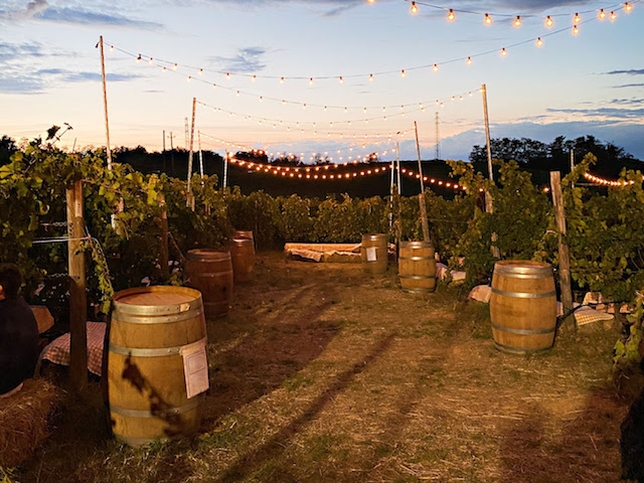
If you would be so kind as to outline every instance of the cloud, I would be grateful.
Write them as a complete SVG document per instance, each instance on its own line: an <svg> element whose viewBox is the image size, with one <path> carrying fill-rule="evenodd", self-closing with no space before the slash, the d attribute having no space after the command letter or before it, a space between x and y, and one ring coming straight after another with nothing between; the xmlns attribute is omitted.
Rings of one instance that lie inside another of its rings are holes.
<svg viewBox="0 0 644 483"><path fill-rule="evenodd" d="M644 87L644 83L636 83L634 84L625 84L613 86L613 88L633 88L633 87L637 88Z"/></svg>
<svg viewBox="0 0 644 483"><path fill-rule="evenodd" d="M251 47L249 48L241 49L234 57L226 57L218 56L212 57L208 60L219 66L223 70L241 73L248 72L258 72L265 68L266 65L262 58L266 54L266 50L259 47Z"/></svg>
<svg viewBox="0 0 644 483"><path fill-rule="evenodd" d="M164 28L161 24L141 20L118 14L111 13L118 9L113 5L105 5L105 11L96 8L92 10L80 7L59 7L50 5L46 0L33 0L27 4L26 8L6 7L0 10L0 20L22 21L31 20L43 21L55 23L85 25L92 25L126 27L149 30Z"/></svg>
<svg viewBox="0 0 644 483"><path fill-rule="evenodd" d="M644 69L630 69L628 70L616 70L610 71L605 74L609 75L644 75Z"/></svg>
<svg viewBox="0 0 644 483"><path fill-rule="evenodd" d="M14 60L24 59L25 58L44 57L48 54L44 53L41 45L37 43L31 43L13 44L0 42L0 61L7 63Z"/></svg>
<svg viewBox="0 0 644 483"><path fill-rule="evenodd" d="M589 118L590 117L594 117L607 118L615 120L623 120L640 119L644 118L644 108L632 109L605 107L606 108L584 109L576 109L572 108L566 109L560 109L550 108L546 109L546 112L551 113L556 113L575 114ZM641 100L635 103L641 104Z"/></svg>

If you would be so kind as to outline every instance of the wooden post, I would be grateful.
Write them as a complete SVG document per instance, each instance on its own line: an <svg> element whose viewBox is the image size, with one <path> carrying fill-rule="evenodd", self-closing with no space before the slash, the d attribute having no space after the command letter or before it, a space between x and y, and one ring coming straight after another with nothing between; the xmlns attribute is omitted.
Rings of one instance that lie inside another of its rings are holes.
<svg viewBox="0 0 644 483"><path fill-rule="evenodd" d="M486 139L489 177L490 181L494 181L493 174L490 133L489 125L488 106L487 101L486 86L484 83L481 88L484 112L484 119Z"/></svg>
<svg viewBox="0 0 644 483"><path fill-rule="evenodd" d="M570 262L569 248L564 239L566 232L566 225L560 174L559 170L550 172L550 179L552 196L558 233L559 280L561 296L561 300L563 307L563 313L568 314L573 308L573 301L571 285ZM570 317L574 328L576 328L576 322L574 317ZM566 322L566 317L562 322Z"/></svg>
<svg viewBox="0 0 644 483"><path fill-rule="evenodd" d="M168 244L169 232L165 197L163 193L159 193L158 198L158 204L161 211L160 218L160 230L161 244L159 257L159 261L161 268L162 275L167 279L169 279L170 272L169 267L169 249Z"/></svg>
<svg viewBox="0 0 644 483"><path fill-rule="evenodd" d="M419 170L420 187L421 189L419 196L419 202L421 221L424 241L428 242L429 244L433 246L430 238L426 205L425 200L425 193L421 158L417 126L416 120L414 122L415 136Z"/></svg>
<svg viewBox="0 0 644 483"><path fill-rule="evenodd" d="M194 141L195 113L196 115L196 98L193 98L192 109L192 121L191 125L189 147L188 162L187 185L187 195L186 206L190 207L193 212L195 208L195 204L194 195L191 189L191 182L193 163Z"/></svg>
<svg viewBox="0 0 644 483"><path fill-rule="evenodd" d="M73 389L80 392L87 387L87 334L86 330L87 314L85 254L79 247L84 236L83 199L82 181L78 180L72 183L66 190L67 206L68 238L68 268L70 283L70 374Z"/></svg>
<svg viewBox="0 0 644 483"><path fill-rule="evenodd" d="M110 133L109 129L108 106L107 96L106 81L106 74L104 56L104 46L102 34L99 38L100 53L101 59L102 81L103 94L104 108L105 126L106 132L106 143L107 165L108 169L112 170L112 158L111 154Z"/></svg>

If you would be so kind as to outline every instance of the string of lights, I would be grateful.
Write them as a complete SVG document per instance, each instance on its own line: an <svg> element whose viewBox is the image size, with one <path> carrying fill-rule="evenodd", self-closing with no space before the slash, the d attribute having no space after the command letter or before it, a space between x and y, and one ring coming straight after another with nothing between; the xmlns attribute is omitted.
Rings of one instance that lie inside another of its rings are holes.
<svg viewBox="0 0 644 483"><path fill-rule="evenodd" d="M628 185L633 185L635 182L632 180L609 180L592 174L586 171L583 175L586 179L598 185L608 186L615 187L624 187Z"/></svg>
<svg viewBox="0 0 644 483"><path fill-rule="evenodd" d="M463 9L455 9L445 6L426 3L421 1L402 0L410 4L410 12L415 15L420 11L419 6L426 7L444 12L445 17L448 21L453 22L457 19L457 15L462 14L474 15L482 17L483 21L487 26L493 24L493 18L499 18L514 19L512 23L513 27L522 27L524 18L538 18L543 19L544 23L548 28L554 26L554 17L567 17L572 19L573 24L579 24L582 15L591 14L595 15L601 20L608 18L613 21L617 18L616 11L623 10L627 13L631 12L634 4L639 3L640 0L615 4L603 8L578 11L574 13L565 13L541 15L520 13L494 13L487 11L478 11ZM368 3L374 4L377 0L367 0Z"/></svg>
<svg viewBox="0 0 644 483"><path fill-rule="evenodd" d="M358 146L354 145L336 149L332 152L328 151L318 151L300 152L299 156L291 152L262 150L258 150L250 146L231 142L206 134L200 131L200 134L231 150L242 151L259 154L260 156L266 154L269 159L287 159L293 161L297 159L304 160L308 158L309 161L314 162L320 159L333 163L337 161L339 165L346 165L350 163L356 164L360 162L365 162L373 160L373 154L385 156L393 149L387 149L378 153L368 152L366 144ZM388 144L388 142L370 143L374 145ZM363 150L361 154L354 152Z"/></svg>
<svg viewBox="0 0 644 483"><path fill-rule="evenodd" d="M239 160L235 158L229 158L230 162L251 171L258 172L262 172L286 178L317 181L346 180L354 180L362 177L375 175L384 173L389 169L388 165L384 163L379 167L363 167L356 171L349 171L337 172L341 165L335 164L329 164L314 166L303 167L275 166L243 160ZM423 176L423 180L431 184L454 190L464 190L465 188L456 183L445 181L430 177ZM411 170L402 168L401 173L416 179L420 179L420 174Z"/></svg>
<svg viewBox="0 0 644 483"><path fill-rule="evenodd" d="M430 69L435 72L439 71L442 66L459 62L463 62L467 65L473 65L474 59L496 53L503 57L507 55L509 49L532 43L538 47L543 46L545 38L565 32L570 31L575 35L579 33L581 25L591 21L608 19L614 22L618 17L618 12L623 11L630 14L635 4L644 0L635 0L598 9L576 12L572 14L556 14L546 15L544 25L550 30L555 24L554 18L567 15L572 18L572 29L568 26L555 30L551 30L541 35L498 48L476 53L466 56L409 67L398 69L336 75L314 75L300 76L296 75L280 76L218 70L207 70L203 68L142 54L136 54L108 42L110 51L116 50L133 58L138 62L147 61L148 64L159 66L163 72L178 72L180 64L182 69L186 69L193 72L187 75L187 81L195 80L209 84L216 88L228 89L234 91L239 95L248 95L264 100L269 100L289 104L306 105L305 102L263 96L213 82L204 80L202 76L207 72L224 76L229 82L233 77L245 78L254 83L259 79L277 80L281 83L303 80L312 85L318 80L335 80L341 84L348 79L366 79L370 82L381 76L396 74L403 78L407 77L410 72ZM455 20L457 13L483 15L485 24L493 24L492 17L515 17L513 24L517 27L522 26L521 15L498 13L494 14L478 12L469 10L462 10L416 1L412 1L411 9L418 13L418 5L448 11L448 20ZM329 106L319 105L328 109L347 109L349 106ZM597 13L583 21L582 15L595 12ZM376 0L367 0L372 4Z"/></svg>

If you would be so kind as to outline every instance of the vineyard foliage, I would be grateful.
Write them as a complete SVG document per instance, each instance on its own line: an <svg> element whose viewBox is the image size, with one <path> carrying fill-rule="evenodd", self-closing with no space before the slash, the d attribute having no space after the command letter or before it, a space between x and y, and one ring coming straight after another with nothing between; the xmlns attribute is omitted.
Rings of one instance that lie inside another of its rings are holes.
<svg viewBox="0 0 644 483"><path fill-rule="evenodd" d="M143 174L117 162L107 170L105 153L99 149L70 154L37 139L15 151L9 164L0 167L0 223L2 227L0 262L18 262L29 281L26 293L58 273L66 273L67 245L59 241L66 231L65 188L75 180L83 180L86 227L94 241L87 248L89 285L98 304L109 299L109 286L116 290L144 284L181 283L181 266L189 249L223 247L230 241L234 229L252 230L259 249L282 249L284 242L359 243L364 233L388 233L392 242L397 234L404 240L422 239L418 197L371 198L361 199L340 195L308 199L297 195L273 197L261 191L243 195L238 188L221 190L216 176L192 176L190 190L194 200L194 211L187 203L187 183L163 174ZM496 161L499 179L493 183L467 163L449 161L454 176L466 190L449 201L427 190L425 195L431 239L443 263L467 271L466 287L489 282L496 259L493 255L493 245L503 259L539 259L558 265L557 234L550 194L536 187L516 162ZM623 171L622 180L634 183L612 188L581 186L581 176L595 161L590 154L562 181L567 222L566 242L570 245L572 276L576 289L601 291L606 297L630 302L644 285L644 230L640 229L644 214L644 195L641 172ZM162 266L165 215L168 221L170 267ZM485 192L492 198L493 212L485 210Z"/></svg>

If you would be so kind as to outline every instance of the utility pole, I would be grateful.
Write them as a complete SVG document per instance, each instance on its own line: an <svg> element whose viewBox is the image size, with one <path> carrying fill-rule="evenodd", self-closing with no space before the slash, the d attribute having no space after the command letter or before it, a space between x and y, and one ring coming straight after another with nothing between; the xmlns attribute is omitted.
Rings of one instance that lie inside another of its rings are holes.
<svg viewBox="0 0 644 483"><path fill-rule="evenodd" d="M486 86L484 83L481 88L484 112L485 130L486 136L487 154L488 160L489 180L494 181L493 175L492 164L492 160L490 138L489 120L488 111L487 97L486 90Z"/></svg>
<svg viewBox="0 0 644 483"><path fill-rule="evenodd" d="M171 157L171 166L172 174L174 177L175 171L175 165L173 141L174 136L172 131L170 131L170 136L169 134L170 139Z"/></svg>

